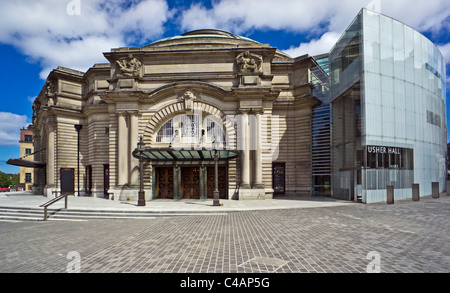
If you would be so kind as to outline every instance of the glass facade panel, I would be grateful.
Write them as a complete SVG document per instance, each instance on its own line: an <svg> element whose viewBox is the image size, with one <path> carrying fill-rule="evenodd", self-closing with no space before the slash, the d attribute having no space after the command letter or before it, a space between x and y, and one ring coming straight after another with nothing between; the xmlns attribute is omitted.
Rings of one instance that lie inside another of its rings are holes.
<svg viewBox="0 0 450 293"><path fill-rule="evenodd" d="M311 135L312 143L312 172L313 194L318 195L330 195L331 185L331 131L330 127L331 123L331 110L329 90L329 61L328 54L314 57L318 66L314 66L311 70L311 81L313 85L313 95L321 101L321 104L312 109L312 131Z"/></svg>
<svg viewBox="0 0 450 293"><path fill-rule="evenodd" d="M386 197L385 189L387 185L393 185L397 189L411 190L411 183L419 183L421 195L431 194L431 182L439 182L441 191L445 188L446 169L445 165L446 143L445 62L437 47L421 34L408 26L384 15L363 9L349 28L351 35L359 30L360 48L352 50L358 52L362 70L357 77L353 75L352 84L344 74L343 62L331 62L332 82L331 92L333 125L333 195L339 198L360 199L364 202L384 201ZM341 109L348 108L343 100L348 99L349 91L353 97L359 96L362 112L359 116L361 127L361 138L355 132L353 138L342 121L348 121L353 112ZM369 146L392 147L400 149L400 154L382 154L372 155L367 152ZM343 45L336 45L330 53L334 60L344 60L348 51L342 50ZM357 152L363 150L363 165L359 165L353 151ZM402 196L411 198L411 192L398 192ZM341 144L351 143L354 148L342 147ZM361 186L358 186L359 172L361 170ZM338 133L344 129L344 136ZM343 191L343 181L347 187ZM345 32L343 36L350 34Z"/></svg>

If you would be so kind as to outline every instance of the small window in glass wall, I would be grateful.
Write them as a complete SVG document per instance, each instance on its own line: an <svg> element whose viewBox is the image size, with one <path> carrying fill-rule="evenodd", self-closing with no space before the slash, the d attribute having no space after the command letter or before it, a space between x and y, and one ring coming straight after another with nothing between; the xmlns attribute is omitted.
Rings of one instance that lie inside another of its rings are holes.
<svg viewBox="0 0 450 293"><path fill-rule="evenodd" d="M377 168L377 159L376 154L372 153L369 153L367 157L367 167L370 168Z"/></svg>
<svg viewBox="0 0 450 293"><path fill-rule="evenodd" d="M389 168L389 156L387 155L383 155L383 167L385 168Z"/></svg>
<svg viewBox="0 0 450 293"><path fill-rule="evenodd" d="M382 153L378 153L377 156L377 168L383 168L384 166L383 154Z"/></svg>

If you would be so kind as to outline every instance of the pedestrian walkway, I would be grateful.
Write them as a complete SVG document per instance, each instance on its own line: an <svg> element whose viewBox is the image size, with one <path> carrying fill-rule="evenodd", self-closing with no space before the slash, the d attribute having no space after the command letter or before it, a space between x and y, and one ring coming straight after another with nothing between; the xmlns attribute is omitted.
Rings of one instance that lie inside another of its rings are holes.
<svg viewBox="0 0 450 293"><path fill-rule="evenodd" d="M187 213L192 212L199 213L203 212L208 213L259 210L288 209L327 207L357 204L350 201L337 200L329 197L310 197L290 195L283 197L278 197L273 199L257 200L230 200L220 199L221 206L213 206L213 199L202 200L196 199L184 199L180 200L164 199L146 200L146 206L137 206L137 201L118 201L101 198L82 196L69 196L68 201L68 210L110 211L132 211L153 212L176 213ZM51 199L40 195L34 195L29 192L9 192L5 193L0 193L0 207L29 208L37 208ZM60 200L49 207L53 209L60 209L64 207L64 200Z"/></svg>
<svg viewBox="0 0 450 293"><path fill-rule="evenodd" d="M78 271L84 273L169 273L173 274L194 273L223 273L225 278L230 278L229 274L260 273L271 273L263 277L270 279L270 287L275 287L272 273L360 273L371 272L394 273L448 273L450 266L450 217L450 197L442 194L440 198L422 198L417 202L412 200L396 201L394 205L384 203L367 205L351 203L327 208L303 208L241 211L235 212L182 215L141 219L114 220L104 219L72 221L67 220L32 223L22 221L18 223L5 223L0 220L0 273L58 273ZM324 203L326 199L300 199L294 200L274 199L273 203L279 203L277 207L302 206ZM104 199L86 198L76 198L71 201L73 206L77 203L97 202ZM136 203L128 203L129 208L150 209L161 201L148 201L147 207L136 207ZM181 279L168 282L179 290ZM191 201L179 201L172 204L192 206ZM13 197L1 194L0 204ZM198 204L210 205L211 201L197 201ZM16 201L26 201L23 195L16 197ZM253 201L254 208L264 201ZM123 206L127 203L109 203ZM178 279L187 276L173 275Z"/></svg>

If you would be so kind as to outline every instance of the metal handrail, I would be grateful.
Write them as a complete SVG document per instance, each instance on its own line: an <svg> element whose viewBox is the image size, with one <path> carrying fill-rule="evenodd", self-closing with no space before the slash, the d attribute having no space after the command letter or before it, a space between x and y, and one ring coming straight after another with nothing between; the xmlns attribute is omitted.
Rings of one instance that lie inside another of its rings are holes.
<svg viewBox="0 0 450 293"><path fill-rule="evenodd" d="M67 198L68 194L63 194L41 205L40 206L40 207L44 207L44 221L47 221L47 210L48 206L49 206L54 203L58 201L63 198L65 198L65 209L69 208L68 207L68 200Z"/></svg>

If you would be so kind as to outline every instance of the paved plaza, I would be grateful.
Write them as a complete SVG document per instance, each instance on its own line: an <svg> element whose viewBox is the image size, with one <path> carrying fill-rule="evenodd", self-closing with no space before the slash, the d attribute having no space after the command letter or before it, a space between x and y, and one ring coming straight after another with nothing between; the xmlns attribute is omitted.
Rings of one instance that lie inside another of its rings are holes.
<svg viewBox="0 0 450 293"><path fill-rule="evenodd" d="M311 272L330 273L363 273L375 271L385 273L450 272L450 196L442 195L439 199L423 198L418 202L400 200L394 204L353 204L319 207L231 211L198 215L178 215L148 219L92 219L84 221L48 221L0 222L0 272L31 273L39 272L62 273L74 271L84 273L119 273L123 272L150 273L307 273Z"/></svg>

